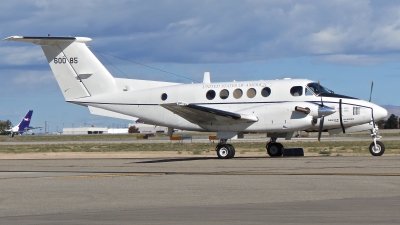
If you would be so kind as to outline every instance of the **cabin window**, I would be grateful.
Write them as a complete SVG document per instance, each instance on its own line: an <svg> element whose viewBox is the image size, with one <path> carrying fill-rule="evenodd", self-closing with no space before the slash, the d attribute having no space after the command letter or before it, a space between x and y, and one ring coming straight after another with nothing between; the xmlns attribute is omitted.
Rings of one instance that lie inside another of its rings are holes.
<svg viewBox="0 0 400 225"><path fill-rule="evenodd" d="M303 90L302 86L295 86L291 88L290 91L291 95L294 96L301 96L303 94Z"/></svg>
<svg viewBox="0 0 400 225"><path fill-rule="evenodd" d="M242 97L243 93L244 92L240 89L235 89L233 93L233 97L236 99L238 99Z"/></svg>
<svg viewBox="0 0 400 225"><path fill-rule="evenodd" d="M220 91L220 98L223 99L227 99L229 95L229 91L225 89L224 89Z"/></svg>
<svg viewBox="0 0 400 225"><path fill-rule="evenodd" d="M251 88L247 90L247 97L251 98L255 97L256 93L256 90L253 88Z"/></svg>
<svg viewBox="0 0 400 225"><path fill-rule="evenodd" d="M353 115L360 115L360 107L353 107Z"/></svg>
<svg viewBox="0 0 400 225"><path fill-rule="evenodd" d="M268 97L271 93L271 89L268 87L266 87L262 89L261 94L263 97Z"/></svg>
<svg viewBox="0 0 400 225"><path fill-rule="evenodd" d="M168 94L164 93L161 95L161 100L164 101L166 100L168 96L166 95Z"/></svg>
<svg viewBox="0 0 400 225"><path fill-rule="evenodd" d="M207 90L206 97L209 101L210 100L214 99L216 95L216 94L214 90L209 90L208 92Z"/></svg>

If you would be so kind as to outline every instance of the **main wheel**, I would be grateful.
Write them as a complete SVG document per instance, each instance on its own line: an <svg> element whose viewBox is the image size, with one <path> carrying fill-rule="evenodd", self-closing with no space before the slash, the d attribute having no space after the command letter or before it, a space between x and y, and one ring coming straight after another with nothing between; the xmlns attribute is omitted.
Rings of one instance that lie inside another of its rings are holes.
<svg viewBox="0 0 400 225"><path fill-rule="evenodd" d="M274 157L278 157L282 156L283 152L283 145L279 143L268 143L267 146L267 152L269 156Z"/></svg>
<svg viewBox="0 0 400 225"><path fill-rule="evenodd" d="M235 150L234 146L233 146L230 144L225 144L230 148L229 151L228 158L233 158L235 155Z"/></svg>
<svg viewBox="0 0 400 225"><path fill-rule="evenodd" d="M229 145L225 144L221 144L217 146L217 152L218 158L223 159L228 159L232 151Z"/></svg>
<svg viewBox="0 0 400 225"><path fill-rule="evenodd" d="M385 147L383 143L379 141L376 141L376 147L373 141L370 145L369 148L370 153L374 156L381 156L385 151Z"/></svg>

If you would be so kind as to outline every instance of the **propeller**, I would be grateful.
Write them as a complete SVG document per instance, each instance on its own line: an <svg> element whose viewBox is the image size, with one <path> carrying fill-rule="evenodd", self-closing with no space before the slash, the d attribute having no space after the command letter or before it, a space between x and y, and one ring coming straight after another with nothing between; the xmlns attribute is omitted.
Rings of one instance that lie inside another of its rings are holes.
<svg viewBox="0 0 400 225"><path fill-rule="evenodd" d="M325 114L324 116L323 113L320 119L319 129L318 134L318 142L320 142L321 134L322 136L323 126ZM321 103L320 107L323 108L325 107L323 103L323 100L321 95ZM318 80L318 84L319 86L319 82ZM318 111L320 111L319 109Z"/></svg>
<svg viewBox="0 0 400 225"><path fill-rule="evenodd" d="M323 130L324 118L325 117L323 114L320 120L319 130L318 135L318 142L320 142L321 135Z"/></svg>
<svg viewBox="0 0 400 225"><path fill-rule="evenodd" d="M369 102L371 102L371 100L373 88L374 81L372 79L371 86L370 95Z"/></svg>
<svg viewBox="0 0 400 225"><path fill-rule="evenodd" d="M325 116L328 116L336 112L337 111L332 108L324 105L323 100L321 95L321 104L318 106L320 106L318 110L318 115L320 119L320 121L318 133L318 142L320 142L320 140L323 129L324 120Z"/></svg>

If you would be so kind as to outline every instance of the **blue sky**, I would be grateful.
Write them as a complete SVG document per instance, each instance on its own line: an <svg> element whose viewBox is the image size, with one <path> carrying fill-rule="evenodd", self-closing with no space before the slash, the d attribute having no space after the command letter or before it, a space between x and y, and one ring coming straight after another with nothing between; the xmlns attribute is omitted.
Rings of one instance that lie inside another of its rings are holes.
<svg viewBox="0 0 400 225"><path fill-rule="evenodd" d="M339 93L363 99L369 99L371 80L374 80L373 102L380 105L400 105L400 96L397 92L400 82L400 3L396 1L337 0L325 1L258 0L240 1L231 0L193 1L156 1L126 1L78 0L60 1L33 0L29 1L11 0L2 0L0 4L0 32L2 39L13 35L28 36L80 36L93 38L89 48L95 51L103 52L189 78L186 79L95 52L100 59L115 77L122 77L179 82L201 81L204 71L211 72L211 81L275 79L288 77L320 80L321 84ZM65 127L90 125L124 127L129 121L91 115L85 107L66 103L39 46L23 43L1 42L0 43L0 120L9 120L16 125L29 109L34 109L32 125L43 126L46 120L51 132Z"/></svg>

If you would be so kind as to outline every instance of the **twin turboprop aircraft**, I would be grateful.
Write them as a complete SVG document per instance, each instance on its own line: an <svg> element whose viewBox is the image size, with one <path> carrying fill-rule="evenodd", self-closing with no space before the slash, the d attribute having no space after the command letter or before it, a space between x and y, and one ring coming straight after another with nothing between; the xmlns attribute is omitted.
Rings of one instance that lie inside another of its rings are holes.
<svg viewBox="0 0 400 225"><path fill-rule="evenodd" d="M92 111L100 111L105 115L113 115L117 117L129 116L138 118L145 123L168 127L169 135L176 129L211 132L217 132L217 137L220 141L216 147L217 156L223 159L235 157L235 148L226 141L243 132L265 132L270 139L266 146L268 154L273 157L282 156L284 147L276 139L283 138L290 140L294 132L299 131L318 132L318 141L323 131L327 131L331 134L348 133L370 130L373 141L369 147L371 154L378 157L383 154L385 150L383 143L379 141L378 129L375 122L387 116L387 111L383 108L370 102L342 95L337 94L314 81L303 79L262 80L256 81L210 83L210 73L205 73L203 83L186 84L130 79L114 78L89 49L85 44L92 39L83 37L34 37L12 36L3 40L9 41L28 42L40 45L43 51L67 102L88 107Z"/></svg>

